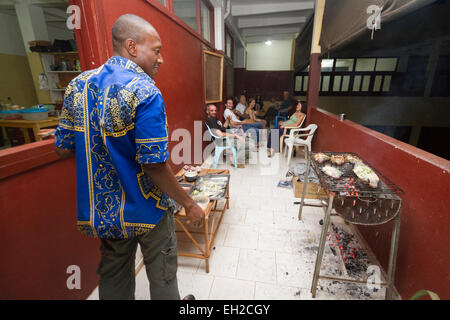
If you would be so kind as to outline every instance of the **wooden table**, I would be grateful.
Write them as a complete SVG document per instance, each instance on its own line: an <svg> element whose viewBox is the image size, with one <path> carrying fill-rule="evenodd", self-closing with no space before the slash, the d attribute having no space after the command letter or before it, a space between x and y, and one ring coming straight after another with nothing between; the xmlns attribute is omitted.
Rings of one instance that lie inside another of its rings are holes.
<svg viewBox="0 0 450 320"><path fill-rule="evenodd" d="M38 135L39 131L43 128L53 127L58 125L59 121L59 117L50 117L45 120L8 120L0 119L0 127L2 127L2 132L5 140L7 137L6 127L20 128L24 135L25 143L30 143L31 141L28 131L28 129L33 129L33 132L35 141L42 141L42 137Z"/></svg>
<svg viewBox="0 0 450 320"><path fill-rule="evenodd" d="M187 218L183 207L179 212L175 214L175 221L181 226L182 230L177 232L184 232L194 244L200 252L198 254L182 252L178 252L178 256L183 256L204 259L206 266L206 273L209 273L209 258L217 233L220 228L224 213L229 207L229 186L225 198L226 200L223 209L218 209L217 206L219 200L210 200L205 210L205 218L203 221L203 231L200 232L196 231L189 231L185 225ZM229 170L209 169L203 169L198 175L211 174L229 174ZM196 233L203 234L205 238L205 243L203 248L191 235ZM175 175L178 177L182 177L185 171L182 169ZM217 225L214 229L217 214L221 214L220 215ZM188 183L184 179L179 182Z"/></svg>

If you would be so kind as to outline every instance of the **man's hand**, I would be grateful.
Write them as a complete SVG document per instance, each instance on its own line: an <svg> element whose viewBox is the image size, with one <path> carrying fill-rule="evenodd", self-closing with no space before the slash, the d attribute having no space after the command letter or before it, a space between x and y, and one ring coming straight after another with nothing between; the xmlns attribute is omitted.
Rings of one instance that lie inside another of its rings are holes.
<svg viewBox="0 0 450 320"><path fill-rule="evenodd" d="M192 204L186 207L185 208L186 215L188 218L189 219L188 222L189 224L190 221L195 222L199 221L205 218L205 213L202 209L197 203L193 201Z"/></svg>
<svg viewBox="0 0 450 320"><path fill-rule="evenodd" d="M149 177L156 186L158 186L161 191L166 194L178 203L185 208L186 214L189 219L195 220L199 220L205 217L205 213L192 198L183 190L173 174L173 173L169 165L165 162L166 163L148 164L143 165L144 171Z"/></svg>

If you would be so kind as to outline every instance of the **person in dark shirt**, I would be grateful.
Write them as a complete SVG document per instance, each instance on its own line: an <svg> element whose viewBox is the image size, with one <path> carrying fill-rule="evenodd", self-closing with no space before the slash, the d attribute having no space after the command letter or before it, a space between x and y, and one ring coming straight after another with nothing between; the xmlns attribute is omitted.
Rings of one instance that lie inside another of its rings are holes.
<svg viewBox="0 0 450 320"><path fill-rule="evenodd" d="M237 155L238 165L239 163L241 168L245 162L246 141L245 136L241 136L231 131L227 132L227 128L229 124L229 118L226 119L223 125L217 117L217 109L215 105L209 104L206 109L207 117L206 124L210 129L213 134L219 137L229 137L232 145L236 147L237 151ZM253 141L248 139L247 144L251 145ZM253 146L254 149L254 143Z"/></svg>
<svg viewBox="0 0 450 320"><path fill-rule="evenodd" d="M288 116L291 116L294 112L295 114L295 108L294 108L292 100L288 91L284 91L283 94L283 100L280 106L279 112L285 112L287 111Z"/></svg>

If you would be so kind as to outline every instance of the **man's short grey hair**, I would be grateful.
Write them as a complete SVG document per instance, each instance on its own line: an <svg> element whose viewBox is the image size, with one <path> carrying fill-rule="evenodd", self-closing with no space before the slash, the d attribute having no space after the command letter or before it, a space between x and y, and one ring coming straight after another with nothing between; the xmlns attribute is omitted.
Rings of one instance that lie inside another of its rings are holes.
<svg viewBox="0 0 450 320"><path fill-rule="evenodd" d="M131 39L137 43L141 41L144 35L144 31L147 30L154 29L154 27L146 20L136 15L132 14L124 14L118 18L114 24L112 29L112 33L113 47L114 51L120 51L124 43L127 39Z"/></svg>
<svg viewBox="0 0 450 320"><path fill-rule="evenodd" d="M209 104L208 106L207 104L206 110L209 111L210 109L210 107L217 107L213 104Z"/></svg>

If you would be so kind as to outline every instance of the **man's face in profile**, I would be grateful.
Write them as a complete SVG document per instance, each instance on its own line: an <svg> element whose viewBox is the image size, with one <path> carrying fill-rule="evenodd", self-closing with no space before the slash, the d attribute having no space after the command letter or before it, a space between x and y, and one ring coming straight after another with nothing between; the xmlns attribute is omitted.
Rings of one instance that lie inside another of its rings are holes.
<svg viewBox="0 0 450 320"><path fill-rule="evenodd" d="M158 34L155 30L150 30L145 32L144 39L138 45L138 56L136 60L137 64L153 79L155 78L163 61L162 54L161 56L162 44L160 38Z"/></svg>

